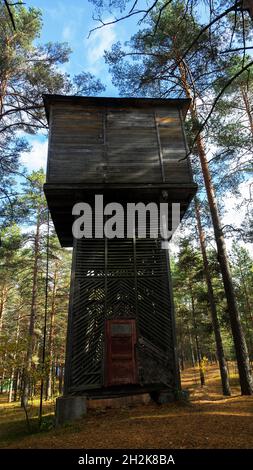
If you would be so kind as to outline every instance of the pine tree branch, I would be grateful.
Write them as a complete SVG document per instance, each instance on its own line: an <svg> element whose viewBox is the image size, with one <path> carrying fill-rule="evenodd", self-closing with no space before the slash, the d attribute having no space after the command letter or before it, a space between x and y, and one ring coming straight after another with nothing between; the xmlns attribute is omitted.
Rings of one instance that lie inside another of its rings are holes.
<svg viewBox="0 0 253 470"><path fill-rule="evenodd" d="M219 15L217 16L201 29L200 31L186 50L179 61L179 63L184 60L193 47L198 41L204 33L210 29L216 22L220 20L228 14L233 11L236 11L237 7L241 6L242 2L241 0L237 2L236 1L234 5L229 8L225 10Z"/></svg>
<svg viewBox="0 0 253 470"><path fill-rule="evenodd" d="M92 18L96 21L102 23L98 26L94 28L89 31L88 38L89 38L92 33L104 27L112 25L122 21L129 18L133 16L143 14L142 18L138 21L138 24L141 24L158 4L159 4L159 0L154 0L152 4L149 8L145 9L136 10L134 9L137 4L136 0L133 5L127 14L123 16L107 22L105 22L100 18ZM168 0L164 5L159 8L158 19L156 28L158 28L159 23L162 12L172 1L173 0Z"/></svg>
<svg viewBox="0 0 253 470"><path fill-rule="evenodd" d="M230 49L225 50L223 51L219 51L219 54L223 54L237 52L244 50L242 51L253 49L253 46L244 46L246 47L241 47Z"/></svg>
<svg viewBox="0 0 253 470"><path fill-rule="evenodd" d="M20 5L24 5L23 1L21 4L20 2L10 3L6 0L4 0L4 3L8 12L12 25L14 30L16 31L16 27L14 18L13 14L11 10L11 6Z"/></svg>
<svg viewBox="0 0 253 470"><path fill-rule="evenodd" d="M192 146L190 150L186 156L182 159L178 160L181 161L187 158L191 154L195 144L198 138L205 127L211 116L219 100L225 91L233 82L235 80L245 71L250 67L253 66L253 60L243 67L226 83L218 94L215 98L210 111L209 112L203 123L201 124L199 129L194 138Z"/></svg>

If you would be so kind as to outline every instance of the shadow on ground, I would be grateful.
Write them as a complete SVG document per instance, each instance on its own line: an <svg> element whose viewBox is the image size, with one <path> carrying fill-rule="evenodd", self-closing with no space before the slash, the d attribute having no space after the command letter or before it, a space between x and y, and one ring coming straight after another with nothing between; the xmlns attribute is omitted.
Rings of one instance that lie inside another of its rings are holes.
<svg viewBox="0 0 253 470"><path fill-rule="evenodd" d="M86 418L72 425L59 429L53 429L47 432L38 432L37 421L33 417L33 434L28 436L24 418L24 412L16 405L7 405L2 403L0 421L0 446L6 448L141 448L253 448L253 397L240 396L240 392L237 378L233 377L233 395L229 397L222 397L218 370L216 365L208 366L206 385L200 388L197 370L188 369L182 373L182 385L191 391L191 399L189 403L175 403L163 405L157 405L153 403L115 410L90 411ZM53 412L53 405L48 404L45 409L49 417ZM33 406L33 415L37 414L37 407Z"/></svg>

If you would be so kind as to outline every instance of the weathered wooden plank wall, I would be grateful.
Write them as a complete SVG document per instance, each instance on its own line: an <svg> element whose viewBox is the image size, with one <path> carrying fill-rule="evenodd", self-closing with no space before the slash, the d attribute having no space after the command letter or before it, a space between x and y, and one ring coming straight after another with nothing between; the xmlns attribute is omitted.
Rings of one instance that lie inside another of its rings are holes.
<svg viewBox="0 0 253 470"><path fill-rule="evenodd" d="M81 104L56 103L51 105L50 122L51 135L49 149L49 157L47 183L108 183L158 183L163 182L178 183L191 182L192 180L187 160L180 161L186 154L185 145L179 111L176 106L171 106L166 109L162 108L116 108L91 106L87 107Z"/></svg>

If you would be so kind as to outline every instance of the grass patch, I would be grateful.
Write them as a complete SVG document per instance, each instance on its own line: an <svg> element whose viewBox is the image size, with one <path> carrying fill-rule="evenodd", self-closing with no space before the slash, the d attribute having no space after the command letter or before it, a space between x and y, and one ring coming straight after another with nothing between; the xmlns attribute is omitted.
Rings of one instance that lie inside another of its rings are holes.
<svg viewBox="0 0 253 470"><path fill-rule="evenodd" d="M24 409L17 403L4 403L5 396L2 396L0 406L0 447L4 447L11 443L18 441L25 436L47 431L53 429L54 425L54 403L51 402L44 405L43 410L44 414L42 420L41 426L39 429L38 411L39 413L39 400L37 399L28 407L28 411L30 426L30 432L28 431Z"/></svg>

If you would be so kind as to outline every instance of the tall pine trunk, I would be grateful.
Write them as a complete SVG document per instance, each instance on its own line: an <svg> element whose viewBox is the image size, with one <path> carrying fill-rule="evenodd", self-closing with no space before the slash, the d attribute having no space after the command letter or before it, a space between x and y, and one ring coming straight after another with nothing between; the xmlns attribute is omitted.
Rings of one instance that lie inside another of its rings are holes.
<svg viewBox="0 0 253 470"><path fill-rule="evenodd" d="M190 350L191 358L192 367L195 367L195 363L196 363L194 351L192 339L191 332L189 327L189 323L187 326L187 328L188 334L190 346Z"/></svg>
<svg viewBox="0 0 253 470"><path fill-rule="evenodd" d="M49 354L48 363L48 378L47 383L46 398L49 399L52 397L53 374L53 367L54 345L55 323L56 296L57 289L58 271L58 263L56 263L54 273L53 280L52 293L52 297L50 317L49 337L48 342L48 356Z"/></svg>
<svg viewBox="0 0 253 470"><path fill-rule="evenodd" d="M63 389L63 367L64 367L62 363L60 363L59 368L59 376L58 391L61 396Z"/></svg>
<svg viewBox="0 0 253 470"><path fill-rule="evenodd" d="M214 189L213 187L204 146L202 136L198 136L197 143L198 153L200 157L201 165L207 193L217 247L218 255L218 259L220 266L228 307L231 327L234 343L237 360L242 395L249 395L253 394L253 382L251 374L251 370L246 341L242 327L238 308L236 300L226 247L219 215L217 205Z"/></svg>
<svg viewBox="0 0 253 470"><path fill-rule="evenodd" d="M4 364L6 363L6 359L7 353L6 350L3 356L3 364L1 370L0 388L0 393L2 394L4 390L4 385L6 373L6 367L5 369Z"/></svg>
<svg viewBox="0 0 253 470"><path fill-rule="evenodd" d="M14 381L14 391L13 400L14 402L18 401L18 397L20 392L20 370L18 367L15 372Z"/></svg>
<svg viewBox="0 0 253 470"><path fill-rule="evenodd" d="M8 289L6 285L4 284L1 291L0 302L0 335L2 330L2 325L4 313L6 303L7 299L7 295Z"/></svg>
<svg viewBox="0 0 253 470"><path fill-rule="evenodd" d="M231 327L237 360L241 392L244 395L253 395L253 382L247 346L240 319L240 316L236 300L226 247L220 218L217 205L215 191L213 186L203 139L201 132L197 138L197 148L202 170L203 177L209 205L212 220L217 248L219 262L225 291L229 314ZM190 88L187 81L185 69L183 64L179 59L179 67L182 83L187 97L192 98ZM194 122L198 122L198 117L194 101L192 101L190 107L191 117Z"/></svg>
<svg viewBox="0 0 253 470"><path fill-rule="evenodd" d="M231 395L228 372L223 346L216 306L213 289L208 260L206 250L205 241L205 237L201 222L199 207L196 196L194 201L195 205L195 212L197 221L197 225L200 243L201 250L203 261L204 271L208 293L208 298L210 307L212 322L213 329L215 337L217 356L219 364L222 386L223 394L227 396Z"/></svg>
<svg viewBox="0 0 253 470"><path fill-rule="evenodd" d="M0 79L0 119L1 121L3 115L4 109L4 99L6 95L9 77L9 73L8 69L1 74ZM8 64L10 60L11 54L10 46L11 42L11 38L10 37L6 37L3 45L2 54L5 59L5 64Z"/></svg>
<svg viewBox="0 0 253 470"><path fill-rule="evenodd" d="M30 315L28 336L27 341L27 350L23 373L23 382L22 391L21 402L23 406L27 406L28 401L29 397L30 383L30 376L32 364L32 360L34 344L34 334L36 314L37 302L38 273L39 250L40 242L40 207L37 213L37 220L35 237L34 244L34 260L33 267L32 290L32 294Z"/></svg>
<svg viewBox="0 0 253 470"><path fill-rule="evenodd" d="M18 347L20 332L20 316L19 314L17 322L17 326L15 340L15 348L13 358L13 364L11 372L10 384L8 400L10 404L11 403L13 399L13 394L15 382L16 368L17 349Z"/></svg>
<svg viewBox="0 0 253 470"><path fill-rule="evenodd" d="M196 319L195 310L195 306L194 297L192 289L192 286L190 286L191 303L192 309L192 316L194 333L195 339L197 356L199 367L200 378L201 386L204 386L205 384L205 378L202 367L202 356L199 343L199 339L198 335Z"/></svg>
<svg viewBox="0 0 253 470"><path fill-rule="evenodd" d="M252 135L253 137L253 118L251 110L251 106L249 98L247 89L246 89L242 86L241 85L240 89L245 107L246 113L248 118L250 129Z"/></svg>
<svg viewBox="0 0 253 470"><path fill-rule="evenodd" d="M250 347L250 357L252 358L253 349L253 345L251 331L252 323L253 319L252 314L252 307L248 290L247 285L243 271L241 263L241 261L239 258L238 262L238 266L240 274L240 278L242 289L244 293L245 301L245 318L244 316L246 327L246 331L249 332L248 341L248 343Z"/></svg>

